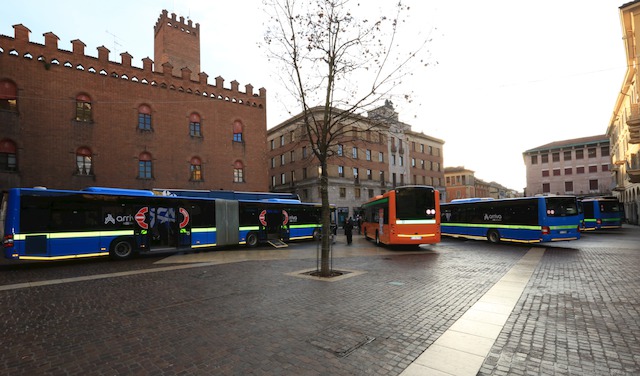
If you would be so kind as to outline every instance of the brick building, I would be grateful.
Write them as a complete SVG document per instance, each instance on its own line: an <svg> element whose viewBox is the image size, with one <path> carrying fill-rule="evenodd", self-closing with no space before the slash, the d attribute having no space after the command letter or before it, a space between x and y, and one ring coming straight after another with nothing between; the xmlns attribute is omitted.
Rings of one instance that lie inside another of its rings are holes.
<svg viewBox="0 0 640 376"><path fill-rule="evenodd" d="M447 201L441 201L445 202L456 199L480 197L487 197L488 188L483 190L483 186L479 187L478 192L476 192L476 180L473 170L467 169L462 166L456 167L446 167L444 170Z"/></svg>
<svg viewBox="0 0 640 376"><path fill-rule="evenodd" d="M59 38L51 32L44 33L44 45L30 40L30 30L22 24L14 25L14 37L0 35L0 189L21 186L45 186L54 188L79 189L89 186L106 186L143 189L162 187L190 189L222 189L265 192L269 186L266 168L266 90L261 88L256 94L251 84L241 90L238 82L232 81L226 87L222 76L210 84L207 73L200 71L200 26L164 10L160 15L154 29L155 62L149 58L142 59L142 68L132 66L132 57L128 52L121 53L119 62L110 61L109 49L103 46L97 48L97 58L84 53L85 45L80 39L71 41L71 52L58 47Z"/></svg>
<svg viewBox="0 0 640 376"><path fill-rule="evenodd" d="M606 135L594 136L558 141L527 150L523 154L526 170L527 187L525 192L525 196L533 196L537 194L572 194L577 196L606 195L611 194L611 180L609 140Z"/></svg>
<svg viewBox="0 0 640 376"><path fill-rule="evenodd" d="M442 168L444 141L424 134L412 131L410 125L400 122L391 102L387 101L385 105L369 112L367 116L356 116L343 126L352 128L335 147L328 163L329 187L329 201L337 207L339 224L347 217L356 215L361 205L370 199L397 186L413 184L434 186L444 195L444 176ZM302 115L300 114L268 130L268 148L270 187L272 191L297 193L303 201L320 202L319 163L313 154L302 121ZM376 125L372 127L372 119L376 119ZM320 112L322 108L316 108L312 111Z"/></svg>
<svg viewBox="0 0 640 376"><path fill-rule="evenodd" d="M462 166L455 167L446 167L444 170L447 195L447 200L450 201L455 199L474 198L489 198L500 199L518 197L522 195L513 189L509 189L496 182L487 182L475 177L475 172ZM448 202L443 200L442 202Z"/></svg>

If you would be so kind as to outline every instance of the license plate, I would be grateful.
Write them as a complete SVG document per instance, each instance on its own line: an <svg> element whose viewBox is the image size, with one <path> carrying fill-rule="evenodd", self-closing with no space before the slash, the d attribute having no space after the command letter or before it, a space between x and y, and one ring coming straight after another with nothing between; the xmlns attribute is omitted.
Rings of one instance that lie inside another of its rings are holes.
<svg viewBox="0 0 640 376"><path fill-rule="evenodd" d="M563 230L558 232L561 234L567 234L567 231L565 230Z"/></svg>
<svg viewBox="0 0 640 376"><path fill-rule="evenodd" d="M420 240L423 238L420 236L413 236L412 235L411 240Z"/></svg>

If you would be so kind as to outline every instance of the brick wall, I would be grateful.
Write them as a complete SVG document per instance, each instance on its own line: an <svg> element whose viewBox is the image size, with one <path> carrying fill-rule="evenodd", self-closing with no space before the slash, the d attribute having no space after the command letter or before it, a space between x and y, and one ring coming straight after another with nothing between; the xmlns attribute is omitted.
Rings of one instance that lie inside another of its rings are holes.
<svg viewBox="0 0 640 376"><path fill-rule="evenodd" d="M74 40L73 51L60 50L57 45L58 37L51 33L45 34L45 45L30 42L28 28L16 24L14 37L0 36L0 79L14 83L18 88L17 112L0 114L0 139L11 139L17 146L18 172L0 172L0 189L18 186L40 186L75 189L91 186L104 186L142 189L156 187L195 189L226 189L252 191L267 191L269 182L266 168L266 89L254 94L252 85L246 85L243 92L235 80L225 89L223 78L217 78L214 85L207 83L207 74L201 73L196 81L174 71L154 72L152 60L144 59L143 69L131 66L131 55L121 54L120 63L110 61L107 48L98 47L98 58L85 55L82 41ZM78 176L75 172L76 150L82 147L91 149L94 176ZM92 122L75 122L76 97L79 93L91 96ZM138 156L145 151L153 156L153 180L138 179ZM153 131L138 131L138 107L143 104L151 108ZM191 183L189 171L191 157L198 157L202 162L204 181ZM202 137L191 137L189 133L189 117L194 111L201 116ZM234 183L233 173L236 160L244 165L245 183ZM243 143L233 142L233 125L237 120L243 124Z"/></svg>

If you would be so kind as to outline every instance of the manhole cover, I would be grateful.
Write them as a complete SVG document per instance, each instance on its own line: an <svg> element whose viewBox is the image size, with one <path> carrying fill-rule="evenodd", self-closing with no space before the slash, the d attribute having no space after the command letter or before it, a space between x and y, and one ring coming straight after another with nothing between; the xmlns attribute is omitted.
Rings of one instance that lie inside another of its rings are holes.
<svg viewBox="0 0 640 376"><path fill-rule="evenodd" d="M357 349L375 340L375 337L368 336L360 332L342 327L330 327L316 334L314 338L310 339L309 343L319 348L330 352L339 357L345 357L349 355Z"/></svg>

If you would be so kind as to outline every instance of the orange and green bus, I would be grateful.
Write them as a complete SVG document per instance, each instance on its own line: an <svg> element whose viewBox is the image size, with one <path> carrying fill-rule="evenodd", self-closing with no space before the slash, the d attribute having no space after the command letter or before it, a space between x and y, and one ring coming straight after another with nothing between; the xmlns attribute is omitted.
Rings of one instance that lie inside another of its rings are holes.
<svg viewBox="0 0 640 376"><path fill-rule="evenodd" d="M431 186L410 185L396 188L373 198L363 205L363 215L362 231L366 239L374 240L376 244L395 245L415 245L436 243L440 241L440 215L439 192Z"/></svg>

